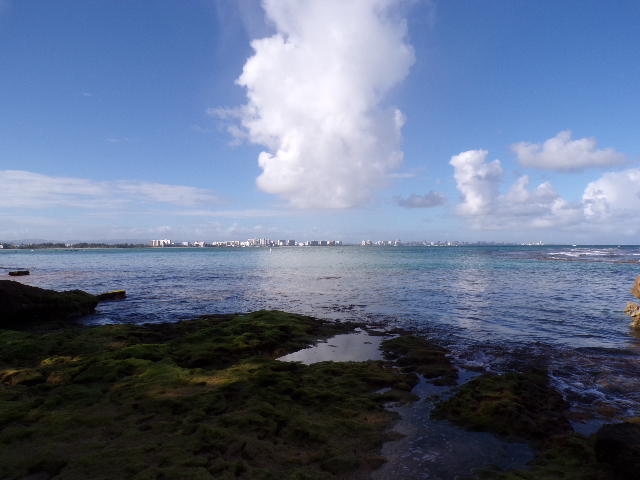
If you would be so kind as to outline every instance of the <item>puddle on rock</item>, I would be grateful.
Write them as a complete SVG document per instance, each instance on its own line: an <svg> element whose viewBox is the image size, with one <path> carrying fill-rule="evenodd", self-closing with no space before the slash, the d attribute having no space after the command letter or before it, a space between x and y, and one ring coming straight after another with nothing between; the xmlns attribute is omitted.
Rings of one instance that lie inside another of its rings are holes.
<svg viewBox="0 0 640 480"><path fill-rule="evenodd" d="M373 336L363 331L359 331L355 333L337 335L327 340L312 347L295 352L279 358L278 360L283 361L301 362L307 365L324 361L355 362L371 360L383 360L380 344L387 337Z"/></svg>
<svg viewBox="0 0 640 480"><path fill-rule="evenodd" d="M432 398L441 397L450 388L431 385L421 378L421 382L412 391L422 399L407 407L394 407L390 409L398 412L402 417L393 430L406 436L402 439L384 444L381 454L388 460L383 466L372 474L371 480L386 480L390 478L408 478L438 480L452 480L459 476L471 476L474 469L484 468L488 465L495 465L504 470L524 468L525 463L533 459L533 452L526 444L505 442L488 433L465 431L443 420L433 420L428 417L433 405ZM461 375L461 383L466 382L471 375Z"/></svg>

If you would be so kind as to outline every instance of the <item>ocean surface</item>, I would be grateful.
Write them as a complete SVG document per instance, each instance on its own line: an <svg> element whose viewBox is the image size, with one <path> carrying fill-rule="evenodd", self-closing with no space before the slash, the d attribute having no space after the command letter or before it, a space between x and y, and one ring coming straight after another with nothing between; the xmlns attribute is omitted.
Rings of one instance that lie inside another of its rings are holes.
<svg viewBox="0 0 640 480"><path fill-rule="evenodd" d="M86 324L163 322L194 318L204 314L251 312L260 309L277 309L336 320L356 320L410 328L427 334L452 350L454 358L461 368L501 372L532 364L549 368L555 385L578 411L588 411L584 422L575 425L587 433L599 423L640 414L640 332L629 328L630 318L622 314L627 302L636 300L629 292L636 276L640 274L640 246L366 247L348 246L338 247L224 248L197 248L38 250L0 251L0 276L11 270L28 269L32 274L26 277L6 277L31 285L58 290L81 289L94 294L123 288L129 297L125 300L100 303L96 314L82 320Z"/></svg>

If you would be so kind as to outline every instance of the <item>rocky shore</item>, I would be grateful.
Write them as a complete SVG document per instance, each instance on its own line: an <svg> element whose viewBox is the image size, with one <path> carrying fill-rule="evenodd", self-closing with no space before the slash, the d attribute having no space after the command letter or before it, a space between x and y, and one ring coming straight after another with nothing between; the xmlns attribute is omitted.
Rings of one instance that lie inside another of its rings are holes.
<svg viewBox="0 0 640 480"><path fill-rule="evenodd" d="M470 473L468 479L573 479L618 480L638 478L640 426L633 420L605 427L588 437L573 432L567 414L570 405L552 388L546 371L533 368L521 372L498 375L483 374L458 386L458 371L449 359L448 352L434 341L399 330L377 333L392 337L381 343L386 360L362 362L323 362L307 365L275 360L334 335L368 327L350 323L334 323L278 311L260 311L245 315L206 316L196 320L166 324L85 326L68 321L96 307L97 297L78 291L60 293L1 283L0 294L0 415L0 479L84 479L88 478L181 479L239 478L252 479L365 479L386 461L380 454L382 444L398 437L391 429L398 416L385 407L411 403L418 398L410 392L421 381L452 388L436 405L431 415L468 430L489 432L506 440L526 442L538 452L527 470L502 471L489 467ZM124 292L115 291L102 298L122 298Z"/></svg>

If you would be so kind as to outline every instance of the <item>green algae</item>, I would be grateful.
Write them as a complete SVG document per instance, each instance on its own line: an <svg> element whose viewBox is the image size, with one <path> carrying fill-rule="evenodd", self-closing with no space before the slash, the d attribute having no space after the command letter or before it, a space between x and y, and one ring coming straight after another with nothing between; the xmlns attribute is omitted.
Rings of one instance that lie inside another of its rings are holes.
<svg viewBox="0 0 640 480"><path fill-rule="evenodd" d="M385 402L405 400L416 377L388 367L385 362L338 363L325 362L308 366L274 360L278 357L309 345L319 339L352 329L353 325L333 324L298 315L274 311L261 311L243 316L208 316L194 321L157 325L118 325L19 332L0 330L0 479L16 479L35 474L57 479L120 478L150 479L171 478L207 479L211 478L298 479L362 478L385 461L379 455L381 444L391 438L386 431L397 415L382 408ZM383 388L391 388L384 394L374 392Z"/></svg>
<svg viewBox="0 0 640 480"><path fill-rule="evenodd" d="M547 371L534 369L526 373L507 373L502 375L484 374L456 388L454 395L434 406L430 416L435 419L446 419L456 425L469 430L489 432L508 440L526 442L537 449L534 459L529 464L527 470L512 470L504 472L497 469L487 468L474 471L475 477L484 480L612 480L616 478L610 467L597 461L594 449L595 435L588 437L572 431L572 427L564 415L569 408L568 404L557 391L550 386Z"/></svg>
<svg viewBox="0 0 640 480"><path fill-rule="evenodd" d="M441 386L450 385L455 385L459 374L447 356L450 352L446 349L433 343L426 339L410 335L405 335L382 341L381 347L386 358L394 360L403 372L415 372L428 379L430 383Z"/></svg>
<svg viewBox="0 0 640 480"><path fill-rule="evenodd" d="M458 387L455 394L448 399L435 405L431 415L434 419L446 419L457 425L470 430L490 432L504 437L523 440L534 444L553 435L566 433L572 430L569 422L564 415L569 406L559 393L550 386L547 372L542 370L533 370L527 373L507 373L502 375L484 374Z"/></svg>

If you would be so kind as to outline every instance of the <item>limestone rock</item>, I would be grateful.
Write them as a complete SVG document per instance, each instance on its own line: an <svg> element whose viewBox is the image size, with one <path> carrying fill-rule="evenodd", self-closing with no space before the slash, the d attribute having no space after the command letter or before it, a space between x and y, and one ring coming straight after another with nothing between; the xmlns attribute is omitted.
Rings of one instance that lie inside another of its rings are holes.
<svg viewBox="0 0 640 480"><path fill-rule="evenodd" d="M628 303L624 311L625 314L630 316L633 318L633 322L630 325L631 327L640 328L640 306L633 302L628 302Z"/></svg>
<svg viewBox="0 0 640 480"><path fill-rule="evenodd" d="M616 424L610 424L602 426L596 434L595 449L595 453L596 457L599 462L608 464L613 466L620 480L637 480L640 476L640 424L627 422Z"/></svg>
<svg viewBox="0 0 640 480"><path fill-rule="evenodd" d="M634 284L630 292L631 293L637 298L640 299L640 275L636 277Z"/></svg>
<svg viewBox="0 0 640 480"><path fill-rule="evenodd" d="M99 300L95 296L81 290L59 292L26 285L10 280L0 280L0 328L13 324L20 324L32 321L65 320L77 318L94 312Z"/></svg>

